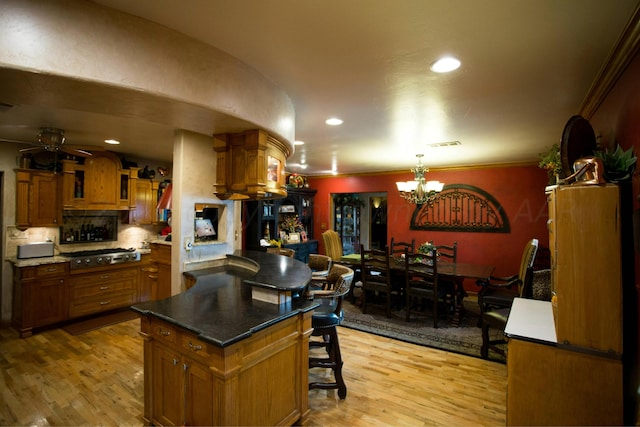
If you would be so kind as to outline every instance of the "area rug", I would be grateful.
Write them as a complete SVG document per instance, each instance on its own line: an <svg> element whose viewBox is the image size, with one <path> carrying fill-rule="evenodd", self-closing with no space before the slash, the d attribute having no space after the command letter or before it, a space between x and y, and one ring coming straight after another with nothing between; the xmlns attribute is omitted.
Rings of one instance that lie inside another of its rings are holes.
<svg viewBox="0 0 640 427"><path fill-rule="evenodd" d="M91 331L104 327L131 320L138 318L138 314L128 309L125 310L97 316L67 324L61 328L73 336L79 335Z"/></svg>
<svg viewBox="0 0 640 427"><path fill-rule="evenodd" d="M433 328L433 322L432 317L416 318L406 323L404 310L393 310L390 318L386 317L384 310L373 306L367 308L368 314L363 314L360 307L346 300L343 304L344 312L344 319L342 326L394 339L438 349L467 355L479 358L482 341L481 330L478 326L479 312L477 301L464 299L465 313L461 320L459 327L451 327L451 317L439 319L437 328ZM489 360L505 363L506 359L502 356L490 351ZM494 331L491 339L496 339L501 332Z"/></svg>

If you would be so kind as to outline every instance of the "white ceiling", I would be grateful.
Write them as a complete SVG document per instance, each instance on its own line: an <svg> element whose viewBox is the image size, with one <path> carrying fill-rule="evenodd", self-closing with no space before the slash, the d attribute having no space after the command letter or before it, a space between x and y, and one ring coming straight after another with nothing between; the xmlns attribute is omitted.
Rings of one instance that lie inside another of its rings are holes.
<svg viewBox="0 0 640 427"><path fill-rule="evenodd" d="M288 171L312 175L326 175L336 168L339 173L350 173L409 169L415 162L415 154L424 153L427 166L441 167L537 161L539 153L560 140L566 121L579 110L590 87L637 6L639 0L337 0L98 0L94 2L151 20L222 49L251 66L280 86L292 99L296 112L296 138L305 142L288 161ZM0 139L36 138L34 129L42 125L64 128L70 144L92 144L115 127L127 130L130 140L153 141L153 149L142 144L126 150L140 158L152 151L160 161L171 157L172 127L126 120L115 117L25 105L0 113ZM463 63L460 69L448 75L433 74L428 68L435 59L446 54L457 56ZM323 122L333 115L345 120L343 125L331 128ZM432 148L428 144L460 140L460 146ZM305 170L297 167L303 162L309 164Z"/></svg>

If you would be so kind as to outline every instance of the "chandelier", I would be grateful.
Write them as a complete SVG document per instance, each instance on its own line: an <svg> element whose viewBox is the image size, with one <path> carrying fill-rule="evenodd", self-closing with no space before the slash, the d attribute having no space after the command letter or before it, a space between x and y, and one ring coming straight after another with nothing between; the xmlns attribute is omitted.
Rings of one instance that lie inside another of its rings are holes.
<svg viewBox="0 0 640 427"><path fill-rule="evenodd" d="M396 184L401 196L409 202L420 206L426 203L433 201L438 193L443 189L444 183L437 181L425 181L425 173L430 170L422 164L422 160L423 154L417 154L418 162L416 166L410 170L414 173L414 180L403 182L396 182Z"/></svg>

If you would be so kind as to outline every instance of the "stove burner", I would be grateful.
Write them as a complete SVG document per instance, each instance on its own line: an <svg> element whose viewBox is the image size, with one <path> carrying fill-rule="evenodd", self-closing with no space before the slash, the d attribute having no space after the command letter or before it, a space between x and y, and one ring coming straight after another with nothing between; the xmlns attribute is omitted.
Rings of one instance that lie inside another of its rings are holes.
<svg viewBox="0 0 640 427"><path fill-rule="evenodd" d="M70 269L76 269L103 266L128 262L135 262L140 261L140 253L132 248L127 249L121 248L113 248L109 249L105 249L81 251L65 253L60 254L70 258Z"/></svg>

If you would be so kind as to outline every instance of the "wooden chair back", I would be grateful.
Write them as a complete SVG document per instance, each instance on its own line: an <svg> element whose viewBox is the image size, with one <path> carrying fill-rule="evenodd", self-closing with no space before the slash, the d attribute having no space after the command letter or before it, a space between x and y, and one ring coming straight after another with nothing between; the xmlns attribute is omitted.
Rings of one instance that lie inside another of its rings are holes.
<svg viewBox="0 0 640 427"><path fill-rule="evenodd" d="M390 259L389 252L385 250L372 249L366 250L361 246L361 277L363 294L362 299L362 309L365 314L368 302L368 297L377 294L384 294L385 300L385 308L387 317L391 316L391 294L392 290L391 279Z"/></svg>
<svg viewBox="0 0 640 427"><path fill-rule="evenodd" d="M454 241L453 245L436 245L436 249L440 256L440 259L443 261L453 262L453 263L457 262L457 241Z"/></svg>
<svg viewBox="0 0 640 427"><path fill-rule="evenodd" d="M412 254L407 251L405 254L405 304L406 322L410 321L412 313L416 313L418 311L413 309L417 304L421 304L424 301L430 301L432 306L433 322L434 328L437 328L438 320L438 303L440 299L438 285L437 260L437 253L432 251L431 255L416 253Z"/></svg>
<svg viewBox="0 0 640 427"><path fill-rule="evenodd" d="M531 293L531 285L533 278L533 268L539 243L537 239L533 238L526 245L523 252L518 276L520 280L518 284L518 294L522 297L530 297Z"/></svg>
<svg viewBox="0 0 640 427"><path fill-rule="evenodd" d="M322 237L325 250L325 254L330 257L334 261L338 261L342 258L343 254L342 242L339 235L336 231L332 230L327 230L322 233Z"/></svg>
<svg viewBox="0 0 640 427"><path fill-rule="evenodd" d="M389 248L390 256L394 256L397 254L404 254L406 248L410 254L415 252L415 239L412 239L410 243L408 242L396 242L392 236Z"/></svg>

